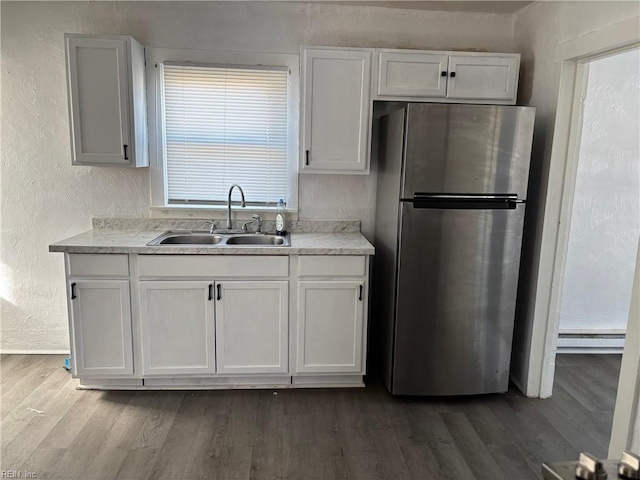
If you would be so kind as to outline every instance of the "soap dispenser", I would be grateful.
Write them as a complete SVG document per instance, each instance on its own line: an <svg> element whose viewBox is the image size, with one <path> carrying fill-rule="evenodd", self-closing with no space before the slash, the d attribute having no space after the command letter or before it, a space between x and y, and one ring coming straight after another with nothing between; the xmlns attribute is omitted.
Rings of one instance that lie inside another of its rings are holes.
<svg viewBox="0 0 640 480"><path fill-rule="evenodd" d="M276 234L282 236L286 234L285 227L284 217L285 207L284 199L280 199L277 205L276 210L275 224L276 226Z"/></svg>

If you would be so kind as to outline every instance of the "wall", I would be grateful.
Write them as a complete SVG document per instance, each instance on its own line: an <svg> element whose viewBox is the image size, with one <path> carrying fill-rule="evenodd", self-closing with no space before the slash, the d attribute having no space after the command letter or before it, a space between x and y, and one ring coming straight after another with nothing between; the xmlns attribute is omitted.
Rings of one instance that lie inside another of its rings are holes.
<svg viewBox="0 0 640 480"><path fill-rule="evenodd" d="M590 331L625 330L627 324L638 241L640 234L640 49L633 50L590 62L577 167L577 172L560 312L560 331Z"/></svg>
<svg viewBox="0 0 640 480"><path fill-rule="evenodd" d="M528 374L531 361L531 345L539 258L549 164L560 73L560 65L554 61L556 48L559 44L640 14L640 5L636 2L535 2L515 13L514 26L516 50L522 54L522 66L519 90L519 102L537 107L537 111L524 238L512 361L512 379L523 391L535 393L539 379L530 379Z"/></svg>
<svg viewBox="0 0 640 480"><path fill-rule="evenodd" d="M0 344L2 351L67 350L67 318L62 255L47 253L48 244L89 229L92 216L149 216L149 172L114 169L71 166L64 71L63 33L130 34L149 47L295 53L301 45L355 46L445 49L472 49L509 52L513 50L513 15L451 12L405 11L385 8L291 3L153 2L1 2L2 106L2 165L2 325ZM299 179L299 218L304 219L361 219L365 234L373 231L376 176L344 176L308 175Z"/></svg>
<svg viewBox="0 0 640 480"><path fill-rule="evenodd" d="M640 454L640 243L637 249L637 256L635 264L635 274L633 282L632 297L629 312L627 332L619 379L608 454L608 458L619 458L623 450L630 448L635 454Z"/></svg>

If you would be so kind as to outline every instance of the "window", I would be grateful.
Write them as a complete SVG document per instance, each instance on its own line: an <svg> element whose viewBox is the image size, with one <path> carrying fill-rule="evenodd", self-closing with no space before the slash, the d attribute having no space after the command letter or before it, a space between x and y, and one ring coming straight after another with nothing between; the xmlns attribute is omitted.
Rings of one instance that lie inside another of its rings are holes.
<svg viewBox="0 0 640 480"><path fill-rule="evenodd" d="M234 182L242 186L248 205L274 206L281 197L287 202L291 195L290 176L288 110L288 67L226 66L165 62L162 67L163 118L166 204L214 205L226 203L229 188Z"/></svg>

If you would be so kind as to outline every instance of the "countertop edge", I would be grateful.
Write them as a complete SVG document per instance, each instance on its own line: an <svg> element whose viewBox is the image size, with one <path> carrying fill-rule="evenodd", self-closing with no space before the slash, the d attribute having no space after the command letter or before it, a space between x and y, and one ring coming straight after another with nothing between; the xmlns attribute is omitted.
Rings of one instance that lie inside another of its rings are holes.
<svg viewBox="0 0 640 480"><path fill-rule="evenodd" d="M288 247L276 248L270 247L262 248L242 247L244 248L212 247L208 248L194 247L169 248L165 247L111 247L77 246L49 245L49 252L54 253L112 254L129 254L178 255L276 255L280 256L303 255L361 255L372 256L376 253L374 248L355 249L351 248L316 248L310 247L304 248Z"/></svg>
<svg viewBox="0 0 640 480"><path fill-rule="evenodd" d="M291 233L291 246L237 245L149 245L149 242L158 237L158 233L153 231L111 231L91 230L49 245L49 252L56 253L61 252L81 254L135 254L158 255L267 255L280 256L303 255L363 255L370 256L375 254L375 247L360 233Z"/></svg>

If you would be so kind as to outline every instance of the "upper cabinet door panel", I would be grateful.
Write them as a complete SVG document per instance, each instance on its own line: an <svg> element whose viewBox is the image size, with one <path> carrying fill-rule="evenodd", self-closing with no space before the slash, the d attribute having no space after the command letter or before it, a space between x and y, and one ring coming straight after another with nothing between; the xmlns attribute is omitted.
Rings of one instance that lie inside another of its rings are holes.
<svg viewBox="0 0 640 480"><path fill-rule="evenodd" d="M446 97L448 55L412 52L408 53L384 51L380 51L378 58L379 63L378 80L378 95L383 96L418 97Z"/></svg>
<svg viewBox="0 0 640 480"><path fill-rule="evenodd" d="M129 145L130 119L129 102L127 46L126 40L77 37L67 37L68 80L73 149L74 149L73 163L128 165L130 161L124 146Z"/></svg>
<svg viewBox="0 0 640 480"><path fill-rule="evenodd" d="M447 94L448 99L472 99L503 100L516 101L520 56L516 54L499 56L487 54L488 55L451 55L449 59L449 76Z"/></svg>
<svg viewBox="0 0 640 480"><path fill-rule="evenodd" d="M323 50L307 49L302 51L303 82L302 109L302 131L301 172L338 173L366 173L368 169L368 145L370 116L371 50Z"/></svg>

